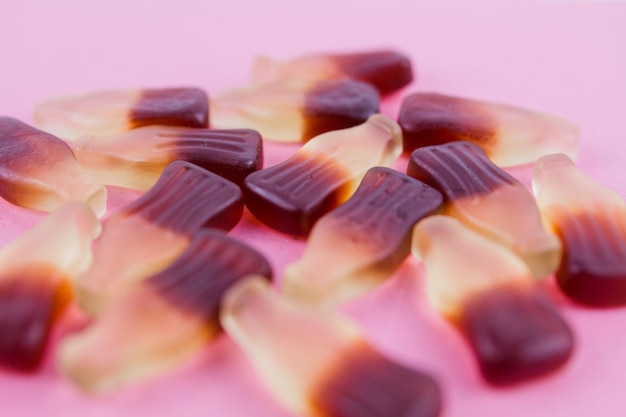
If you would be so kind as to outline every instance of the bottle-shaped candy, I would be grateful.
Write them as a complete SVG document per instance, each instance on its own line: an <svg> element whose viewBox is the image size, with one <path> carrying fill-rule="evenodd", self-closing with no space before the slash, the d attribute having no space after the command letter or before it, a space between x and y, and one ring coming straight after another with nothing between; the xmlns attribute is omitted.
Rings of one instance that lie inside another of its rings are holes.
<svg viewBox="0 0 626 417"><path fill-rule="evenodd" d="M418 223L414 230L413 245L414 254L425 263L427 296L433 307L455 325L466 338L476 357L485 381L495 385L510 385L545 375L561 367L570 357L574 344L572 332L548 297L541 291L526 264L510 251L464 226L457 220L448 216L436 215L425 219Z"/></svg>
<svg viewBox="0 0 626 417"><path fill-rule="evenodd" d="M38 368L43 358L51 328L61 315L71 299L71 283L89 267L92 260L91 246L93 240L101 232L101 224L88 206L83 203L71 203L56 210L16 239L0 249L0 365L22 371L33 371Z"/></svg>
<svg viewBox="0 0 626 417"><path fill-rule="evenodd" d="M387 166L394 162L401 153L401 131L395 122L383 115L374 115L361 125L351 128L331 132L318 136L304 145L291 157L283 162L256 172L248 176L245 181L244 193L247 206L255 217L267 225L281 232L296 235L306 235L317 220L326 213L347 200L355 190L366 171L373 166Z"/></svg>
<svg viewBox="0 0 626 417"><path fill-rule="evenodd" d="M543 217L563 242L563 258L556 274L557 281L561 289L571 298L583 304L594 306L613 306L626 304L626 204L618 194L593 180L580 171L565 154L556 154L540 158L536 163L533 178L533 187Z"/></svg>
<svg viewBox="0 0 626 417"><path fill-rule="evenodd" d="M557 152L565 152L573 158L577 155L579 134L578 127L571 122L558 117L508 105L468 99L440 94L428 93L414 93L405 98L399 114L398 121L403 131L405 152L409 153L418 148L460 140L465 140L480 146L490 159L500 166L511 166L532 163L540 156Z"/></svg>
<svg viewBox="0 0 626 417"><path fill-rule="evenodd" d="M438 191L404 174L389 168L375 167L367 172L356 191L349 200L324 216L314 225L302 258L286 268L283 279L283 290L286 294L321 305L332 306L355 297L371 289L393 274L410 252L411 231L417 221L439 209L444 199Z"/></svg>
<svg viewBox="0 0 626 417"><path fill-rule="evenodd" d="M187 161L204 168L240 185L247 175L262 168L263 158L261 137L257 132L245 129L221 130L163 126L146 126L118 134L103 137L87 136L81 137L72 144L72 148L80 164L89 169L105 184L145 190L153 186L167 165L176 160Z"/></svg>
<svg viewBox="0 0 626 417"><path fill-rule="evenodd" d="M524 260L537 278L542 278L554 272L559 264L561 247L558 238L544 229L539 211L534 198L524 185L490 161L478 146L464 141L416 149L411 155L407 173L437 189L446 197L445 213L454 216L470 227L513 251Z"/></svg>
<svg viewBox="0 0 626 417"><path fill-rule="evenodd" d="M94 175L79 165L69 146L59 138L12 118L0 117L0 196L10 202L20 206L45 211L52 211L68 203L78 201L87 202L98 217L102 216L106 209L106 189Z"/></svg>
<svg viewBox="0 0 626 417"><path fill-rule="evenodd" d="M71 141L81 136L88 135L100 136L116 134L134 128L149 125L167 125L206 128L209 123L208 97L205 91L197 88L155 88L147 89L113 90L95 92L81 95L53 98L38 105L34 114L35 125L41 129L54 134L66 140Z"/></svg>
<svg viewBox="0 0 626 417"><path fill-rule="evenodd" d="M302 142L329 131L351 127L363 123L370 116L379 111L379 96L377 91L367 83L350 80L286 80L263 84L254 85L224 92L211 99L212 127L223 129L249 128L258 131L264 139L286 142Z"/></svg>
<svg viewBox="0 0 626 417"><path fill-rule="evenodd" d="M207 229L197 232L186 250L167 268L149 277L112 302L111 306L85 330L66 339L61 346L57 362L62 372L83 389L96 393L107 393L126 385L139 383L162 374L174 368L192 356L220 332L219 310L222 297L229 287L248 274L259 274L265 279L271 279L271 269L265 258L258 252L220 231Z"/></svg>
<svg viewBox="0 0 626 417"><path fill-rule="evenodd" d="M220 320L226 332L243 351L278 402L295 415L305 417L435 417L439 415L441 400L438 385L430 376L389 360L377 352L367 343L358 327L346 318L335 313L316 311L276 293L261 279L251 276L230 289L223 300Z"/></svg>
<svg viewBox="0 0 626 417"><path fill-rule="evenodd" d="M167 167L155 185L140 198L106 219L103 225L103 233L96 242L93 266L76 281L76 297L82 308L91 315L98 315L113 300L135 283L169 265L187 246L192 235L204 226L228 230L235 226L242 216L243 200L241 191L237 185L219 176L187 162L175 161Z"/></svg>
<svg viewBox="0 0 626 417"><path fill-rule="evenodd" d="M252 82L261 83L289 79L310 79L323 80L345 78L351 78L372 84L382 96L394 92L410 83L413 79L413 72L410 58L396 51L390 50L375 50L349 53L322 53L305 55L285 60L278 60L265 56L258 57L255 62L252 73Z"/></svg>

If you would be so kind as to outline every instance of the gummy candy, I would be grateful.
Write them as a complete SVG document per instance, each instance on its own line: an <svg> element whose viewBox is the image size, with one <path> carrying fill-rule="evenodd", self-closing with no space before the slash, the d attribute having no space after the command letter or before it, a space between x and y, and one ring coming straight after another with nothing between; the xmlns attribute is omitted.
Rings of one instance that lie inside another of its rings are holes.
<svg viewBox="0 0 626 417"><path fill-rule="evenodd" d="M510 385L548 374L562 366L569 358L573 350L574 342L572 332L547 296L542 293L526 264L512 252L471 230L452 217L435 214L419 222L414 230L413 247L414 254L426 264L426 294L433 307L459 328L468 341L476 356L485 380L494 385Z"/></svg>
<svg viewBox="0 0 626 417"><path fill-rule="evenodd" d="M262 139L256 131L242 129L238 130L221 130L163 126L146 126L118 134L104 137L84 136L71 145L79 162L95 174L105 184L145 190L151 187L168 164L175 160L188 161L220 175L240 185L248 174L262 168Z"/></svg>
<svg viewBox="0 0 626 417"><path fill-rule="evenodd" d="M93 175L78 164L69 146L58 138L10 117L0 117L0 196L10 202L19 206L50 212L68 203L78 201L87 202L98 217L102 216L106 209L107 190Z"/></svg>
<svg viewBox="0 0 626 417"><path fill-rule="evenodd" d="M463 141L417 149L412 153L407 171L412 176L439 190L447 200L444 212L457 218L469 226L513 251L527 263L536 278L542 278L552 273L557 269L561 254L561 246L557 237L544 229L538 208L532 195L523 184L491 162L477 145Z"/></svg>
<svg viewBox="0 0 626 417"><path fill-rule="evenodd" d="M413 78L413 72L410 59L406 56L391 49L351 53L313 54L298 57L282 61L263 56L258 57L254 64L252 75L253 83L263 83L287 79L313 79L322 80L342 78L346 77L366 82L376 87L382 96L396 91L412 82Z"/></svg>
<svg viewBox="0 0 626 417"><path fill-rule="evenodd" d="M301 147L293 156L281 163L250 174L245 181L244 191L246 206L255 217L267 225L281 232L296 235L307 235L317 219L349 198L368 169L377 165L387 166L394 162L401 153L401 131L395 122L383 115L374 115L361 125L351 128L326 133L316 137Z"/></svg>
<svg viewBox="0 0 626 417"><path fill-rule="evenodd" d="M575 158L578 151L579 128L569 121L550 115L508 105L432 93L414 93L405 98L399 114L398 121L403 131L405 152L409 153L418 148L460 140L469 141L481 147L490 159L499 166L511 166L532 163L540 156L557 152L563 152Z"/></svg>
<svg viewBox="0 0 626 417"><path fill-rule="evenodd" d="M55 98L42 103L36 107L34 115L35 125L41 129L71 141L83 135L105 136L120 133L130 129L148 125L167 125L206 128L209 124L209 103L207 93L197 88L161 88L157 89L142 89L102 91L81 95Z"/></svg>
<svg viewBox="0 0 626 417"><path fill-rule="evenodd" d="M84 331L68 338L62 344L57 358L60 370L82 389L96 393L107 393L126 385L136 384L161 375L174 368L196 353L220 332L219 310L222 297L229 287L245 276L256 274L271 280L271 269L267 261L261 254L239 241L220 231L207 229L197 232L184 252L168 267L140 282L119 298L91 325Z"/></svg>
<svg viewBox="0 0 626 417"><path fill-rule="evenodd" d="M137 200L109 217L104 223L102 236L96 241L93 266L76 281L76 297L82 308L91 315L99 315L111 301L138 281L163 269L182 253L188 245L191 236L201 228L208 227L230 230L240 220L243 210L243 199L241 191L235 184L217 175L184 161L175 161L167 167L153 188Z"/></svg>
<svg viewBox="0 0 626 417"><path fill-rule="evenodd" d="M71 299L71 282L88 268L92 260L91 247L92 240L101 232L101 225L90 208L85 203L71 203L54 211L29 230L5 246L0 251L0 365L24 372L36 371L42 362L51 328L61 315Z"/></svg>
<svg viewBox="0 0 626 417"><path fill-rule="evenodd" d="M220 320L226 332L244 352L268 388L286 409L298 416L317 417L437 417L440 411L441 399L438 385L432 377L389 360L377 352L367 343L358 327L346 318L335 313L314 310L276 293L261 278L249 277L229 289L223 299Z"/></svg>
<svg viewBox="0 0 626 417"><path fill-rule="evenodd" d="M556 274L557 282L564 293L577 302L591 306L614 306L626 304L626 205L619 195L588 177L575 167L574 163L564 153L541 157L536 163L533 178L533 186L542 215L546 221L563 242L563 258Z"/></svg>
<svg viewBox="0 0 626 417"><path fill-rule="evenodd" d="M334 305L350 299L372 288L393 274L410 252L410 241L412 228L420 219L436 211L442 204L443 198L438 191L406 175L388 168L374 167L367 172L356 191L349 200L324 216L313 227L302 258L286 268L283 280L283 291L287 294L322 305Z"/></svg>
<svg viewBox="0 0 626 417"><path fill-rule="evenodd" d="M366 121L368 117L379 111L379 95L373 87L363 82L348 80L331 80L325 81L303 80L285 80L227 91L211 99L212 126L220 129L239 128L247 128L257 130L264 139L286 142L297 142L306 141L325 132L356 126Z"/></svg>

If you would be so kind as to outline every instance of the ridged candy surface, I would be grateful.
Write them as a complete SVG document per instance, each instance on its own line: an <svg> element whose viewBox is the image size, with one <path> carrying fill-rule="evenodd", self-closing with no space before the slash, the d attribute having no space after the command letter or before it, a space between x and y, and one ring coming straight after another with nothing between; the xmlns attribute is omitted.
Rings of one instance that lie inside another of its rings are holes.
<svg viewBox="0 0 626 417"><path fill-rule="evenodd" d="M418 149L412 153L407 171L409 175L428 184L441 192L446 199L445 213L457 218L473 229L513 251L524 260L537 278L542 278L554 272L558 266L561 254L561 245L557 237L545 230L535 199L522 183L490 161L480 147L468 142L460 141L446 144L427 147Z"/></svg>
<svg viewBox="0 0 626 417"><path fill-rule="evenodd" d="M401 152L401 134L399 128L395 122L383 115L374 115L361 125L351 128L331 132L318 136L301 147L293 156L278 164L253 173L246 178L244 190L246 204L254 216L267 225L281 232L296 235L306 235L317 220L323 215L348 199L355 190L366 171L373 166L387 166L394 162Z"/></svg>
<svg viewBox="0 0 626 417"><path fill-rule="evenodd" d="M563 257L556 275L559 286L569 297L583 304L600 307L626 305L626 205L619 195L588 177L576 167L572 161L564 154L556 154L541 158L537 161L533 177L533 186L542 215L546 221L563 242Z"/></svg>

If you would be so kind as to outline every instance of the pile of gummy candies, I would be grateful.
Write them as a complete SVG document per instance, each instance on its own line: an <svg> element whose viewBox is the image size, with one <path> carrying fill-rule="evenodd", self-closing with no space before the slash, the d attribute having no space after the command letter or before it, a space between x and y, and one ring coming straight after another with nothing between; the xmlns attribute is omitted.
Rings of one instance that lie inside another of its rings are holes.
<svg viewBox="0 0 626 417"><path fill-rule="evenodd" d="M20 372L35 372L41 364L52 328L73 301L92 319L86 329L65 336L56 352L58 372L85 391L104 394L157 377L181 365L224 331L239 346L277 401L297 416L433 417L441 414L441 387L434 377L391 360L371 347L359 326L338 312L336 307L380 285L392 275L410 254L425 265L427 297L432 307L465 337L485 380L494 386L513 385L550 374L565 366L575 346L571 330L538 282L553 274L562 292L574 301L594 308L626 305L626 264L622 255L626 234L626 207L619 195L586 177L574 164L578 146L578 128L567 120L517 107L433 93L413 93L405 96L396 121L379 113L380 98L402 89L414 79L410 58L392 50L341 54L308 55L281 62L260 56L253 66L252 85L210 97L199 88L117 90L49 100L36 107L33 127L12 118L0 117L0 196L13 204L51 213L0 251L0 366ZM245 206L264 227L307 240L302 258L276 272L261 253L227 233L240 222ZM268 140L303 144L291 157L271 167L263 168L263 142ZM107 185L146 191L139 198L105 218ZM501 168L534 163L532 192ZM410 157L406 174L389 168L403 153ZM283 278L279 291L269 285L276 273Z"/></svg>

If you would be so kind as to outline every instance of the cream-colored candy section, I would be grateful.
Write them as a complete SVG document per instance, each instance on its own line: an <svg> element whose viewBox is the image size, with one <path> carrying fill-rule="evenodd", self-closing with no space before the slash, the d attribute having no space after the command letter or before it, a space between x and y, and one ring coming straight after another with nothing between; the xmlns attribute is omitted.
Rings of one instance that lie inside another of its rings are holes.
<svg viewBox="0 0 626 417"><path fill-rule="evenodd" d="M371 264L379 259L381 250L377 246L376 242L367 242L366 237L359 237L351 236L355 241L343 239L342 233L345 229L345 222L331 217L322 217L315 225L309 239L302 258L296 262L289 265L285 268L283 279L283 291L286 295L321 306L335 306L371 289L390 275L392 271L380 270Z"/></svg>
<svg viewBox="0 0 626 417"><path fill-rule="evenodd" d="M381 114L376 114L369 117L365 123L351 128L328 132L320 135L304 144L298 152L299 154L328 159L335 160L337 165L343 172L342 177L356 179L355 188L368 169L375 166L389 166L397 160L402 151L402 133L398 124L390 118Z"/></svg>
<svg viewBox="0 0 626 417"><path fill-rule="evenodd" d="M85 203L71 203L56 210L44 218L40 222L13 241L9 243L0 250L0 277L5 276L13 277L26 269L36 266L49 266L60 274L55 279L74 279L88 269L93 259L91 249L92 241L101 233L101 225L90 208Z"/></svg>
<svg viewBox="0 0 626 417"><path fill-rule="evenodd" d="M145 219L139 215L113 215L105 224L102 235L96 243L94 250L95 257L92 267L76 281L75 289L77 302L90 315L99 316L112 302L136 283L168 266L171 262L185 250L189 242L189 238L185 235L177 233L159 226Z"/></svg>
<svg viewBox="0 0 626 417"><path fill-rule="evenodd" d="M226 294L222 304L220 318L223 328L244 352L276 398L284 404L286 408L296 415L311 416L315 415L308 400L317 387L332 370L343 353L352 346L362 340L361 333L355 325L340 316L310 309L276 293L264 279L259 277L250 277L233 286Z"/></svg>
<svg viewBox="0 0 626 417"><path fill-rule="evenodd" d="M407 256L410 249L410 231L417 221L440 207L443 198L439 192L399 172L383 167L369 169L354 195L344 204L324 216L314 225L301 258L286 267L283 275L282 288L284 294L322 306L334 306L357 296L373 288L391 276Z"/></svg>
<svg viewBox="0 0 626 417"><path fill-rule="evenodd" d="M176 307L162 298L147 285L141 284L114 302L110 309L106 310L102 316L84 331L70 336L63 341L58 351L57 362L60 371L82 389L97 394L105 394L125 386L161 375L178 365L202 347L215 332L205 321Z"/></svg>
<svg viewBox="0 0 626 417"><path fill-rule="evenodd" d="M526 262L536 278L543 278L554 272L558 267L561 255L561 244L557 237L544 229L539 212L532 197L521 183L516 185L503 185L488 193L461 198L453 201L446 209L446 213L461 220L468 226L501 244L514 252Z"/></svg>
<svg viewBox="0 0 626 417"><path fill-rule="evenodd" d="M164 126L147 126L130 130L126 132L105 137L85 136L79 138L72 144L72 148L79 162L90 169L102 182L106 184L146 190L153 186L167 165L176 158L173 142L180 136L181 132L189 132L189 128L183 128ZM135 168L130 175L128 167Z"/></svg>
<svg viewBox="0 0 626 417"><path fill-rule="evenodd" d="M83 202L89 205L97 217L102 217L106 211L107 191L103 184L90 172L79 165L72 155L70 159L63 156L55 161L53 156L54 150L46 155L46 150L41 149L41 159L48 158L48 165L32 165L24 170L23 175L14 186L19 189L18 197L15 203L20 206L48 212L52 212L65 205L75 202Z"/></svg>
<svg viewBox="0 0 626 417"><path fill-rule="evenodd" d="M105 215L107 191L92 173L80 166L68 145L57 137L30 126L16 119L0 116L0 195L11 203L24 207L51 212L66 204L79 201L88 203L98 217Z"/></svg>
<svg viewBox="0 0 626 417"><path fill-rule="evenodd" d="M55 98L42 103L36 107L34 115L34 124L39 128L71 142L81 136L88 135L100 136L113 134L130 129L131 125L128 117L129 112L142 96L142 90L138 89L131 90L115 90L72 96Z"/></svg>
<svg viewBox="0 0 626 417"><path fill-rule="evenodd" d="M218 129L240 128L244 127L256 130L266 139L284 142L299 142L306 123L303 112L305 105L306 94L314 87L315 81L291 80L287 81L280 81L231 90L212 97L210 101L211 117L211 126Z"/></svg>
<svg viewBox="0 0 626 417"><path fill-rule="evenodd" d="M488 152L490 158L500 166L512 166L527 163L535 160L540 156L557 152L564 152L572 158L576 158L578 154L579 128L575 124L565 119L552 115L503 104L476 101L477 108L490 116L494 122L496 139Z"/></svg>
<svg viewBox="0 0 626 417"><path fill-rule="evenodd" d="M542 214L549 216L550 208L562 207L574 212L579 210L592 209L597 206L609 205L626 208L626 205L620 196L614 191L593 180L581 172L566 154L552 154L538 159L535 165L533 174L532 187Z"/></svg>
<svg viewBox="0 0 626 417"><path fill-rule="evenodd" d="M419 222L413 230L413 253L425 263L427 273L426 284L427 297L435 309L452 320L459 315L465 301L480 293L503 284L516 283L532 283L532 275L525 263L510 251L471 230L452 217L440 215L433 215Z"/></svg>
<svg viewBox="0 0 626 417"><path fill-rule="evenodd" d="M252 83L261 83L270 82L283 79L291 79L295 78L304 79L329 79L341 76L341 73L334 61L330 57L322 55L310 55L286 60L281 60L273 59L267 56L258 56L253 64L252 77Z"/></svg>

